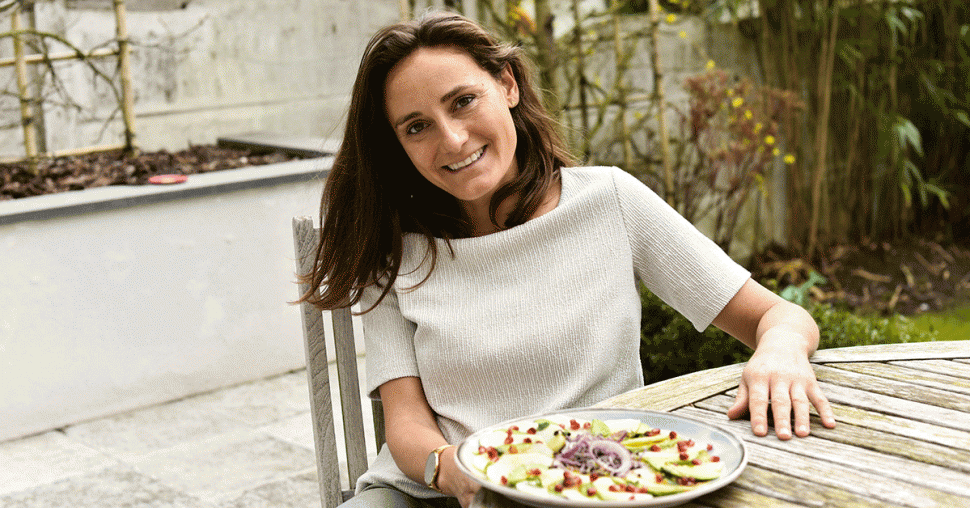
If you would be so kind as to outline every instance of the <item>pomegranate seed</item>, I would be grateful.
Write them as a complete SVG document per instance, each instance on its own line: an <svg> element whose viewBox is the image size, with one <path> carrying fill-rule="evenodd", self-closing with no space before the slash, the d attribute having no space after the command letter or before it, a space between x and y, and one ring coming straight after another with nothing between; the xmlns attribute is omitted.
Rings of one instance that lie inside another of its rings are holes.
<svg viewBox="0 0 970 508"><path fill-rule="evenodd" d="M677 435L678 434L674 431L671 431L669 434L669 438L672 439L676 439Z"/></svg>
<svg viewBox="0 0 970 508"><path fill-rule="evenodd" d="M560 493L563 491L564 487L564 485L562 484L556 484L554 488L555 491Z"/></svg>
<svg viewBox="0 0 970 508"><path fill-rule="evenodd" d="M680 460L687 460L689 456L686 452L681 452L679 455Z"/></svg>
<svg viewBox="0 0 970 508"><path fill-rule="evenodd" d="M508 484L508 480L507 477L503 476L501 478L501 483L502 485L506 485Z"/></svg>
<svg viewBox="0 0 970 508"><path fill-rule="evenodd" d="M718 456L714 456L711 458L711 462L718 462L720 461L720 457Z"/></svg>
<svg viewBox="0 0 970 508"><path fill-rule="evenodd" d="M528 434L532 435L536 434L537 430L534 428L529 428L527 431Z"/></svg>
<svg viewBox="0 0 970 508"><path fill-rule="evenodd" d="M587 495L590 497L594 496L597 494L597 490L593 487L589 487L587 491Z"/></svg>
<svg viewBox="0 0 970 508"><path fill-rule="evenodd" d="M706 448L709 451L713 450L713 446L712 444L708 444Z"/></svg>
<svg viewBox="0 0 970 508"><path fill-rule="evenodd" d="M702 462L698 459L694 459L691 461L693 465L700 465L701 463Z"/></svg>
<svg viewBox="0 0 970 508"><path fill-rule="evenodd" d="M664 479L663 475L660 473L656 473L655 478L656 482L658 483L662 483Z"/></svg>
<svg viewBox="0 0 970 508"><path fill-rule="evenodd" d="M632 492L630 493L636 492L637 488L635 486L628 484L627 484L624 489L627 492Z"/></svg>
<svg viewBox="0 0 970 508"><path fill-rule="evenodd" d="M583 428L588 430L589 429L591 428L591 422L586 422L585 424L584 422Z"/></svg>
<svg viewBox="0 0 970 508"><path fill-rule="evenodd" d="M653 452L658 452L662 449L656 444L655 444L651 446L650 450Z"/></svg>
<svg viewBox="0 0 970 508"><path fill-rule="evenodd" d="M570 428L573 430L577 430L580 428L580 424L575 419L571 419L570 422Z"/></svg>
<svg viewBox="0 0 970 508"><path fill-rule="evenodd" d="M532 439L530 438L526 438L522 441L527 444L531 444L532 443Z"/></svg>
<svg viewBox="0 0 970 508"><path fill-rule="evenodd" d="M597 480L599 477L600 476L596 473L594 472L590 474L590 480L591 482Z"/></svg>
<svg viewBox="0 0 970 508"><path fill-rule="evenodd" d="M611 492L617 492L620 490L618 486L614 484L615 485L610 485L608 489Z"/></svg>

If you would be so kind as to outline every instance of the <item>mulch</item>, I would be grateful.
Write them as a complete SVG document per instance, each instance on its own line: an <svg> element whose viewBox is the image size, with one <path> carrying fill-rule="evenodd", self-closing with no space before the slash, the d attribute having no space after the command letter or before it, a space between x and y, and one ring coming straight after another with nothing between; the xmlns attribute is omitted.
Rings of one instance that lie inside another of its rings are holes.
<svg viewBox="0 0 970 508"><path fill-rule="evenodd" d="M813 264L779 247L769 248L754 259L750 267L755 278L762 281L775 280L780 288L804 283L815 270L827 280L809 289L812 299L858 310L884 314L896 313L910 315L970 304L970 244L943 243L930 239L917 238L892 243L863 242L859 244L832 246ZM117 151L41 160L33 172L27 163L0 163L0 201L108 185L145 185L152 176L164 174L182 174L187 175L281 162L299 157L287 154L198 144L179 151L143 152L134 157Z"/></svg>
<svg viewBox="0 0 970 508"><path fill-rule="evenodd" d="M0 163L0 201L112 185L145 185L152 176L167 174L180 174L187 175L275 163L291 160L299 157L281 153L229 148L210 145L198 145L179 151L170 152L165 150L128 155L119 150L58 158L49 158L38 160L34 169L28 162Z"/></svg>
<svg viewBox="0 0 970 508"><path fill-rule="evenodd" d="M781 248L770 249L760 255L753 264L753 275L760 280L777 280L780 287L803 284L808 280L810 271L815 270L827 280L808 290L813 300L844 306L859 311L888 315L894 313L908 315L944 310L970 304L970 244L942 243L932 239L914 238L890 243L863 242L859 244L832 246L813 265Z"/></svg>

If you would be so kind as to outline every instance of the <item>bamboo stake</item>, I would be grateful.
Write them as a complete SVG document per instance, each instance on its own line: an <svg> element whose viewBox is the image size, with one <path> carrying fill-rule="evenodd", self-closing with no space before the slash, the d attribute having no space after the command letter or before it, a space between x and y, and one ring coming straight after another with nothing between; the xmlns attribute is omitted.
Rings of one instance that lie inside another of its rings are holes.
<svg viewBox="0 0 970 508"><path fill-rule="evenodd" d="M125 0L114 0L114 8L116 20L116 31L119 47L119 67L122 101L121 107L123 120L125 127L125 142L126 150L132 153L137 153L136 139L134 125L134 117L133 94L131 78L130 47L126 22Z"/></svg>
<svg viewBox="0 0 970 508"><path fill-rule="evenodd" d="M673 173L665 112L666 108L663 74L661 70L659 51L659 41L660 9L659 0L650 0L649 4L651 27L651 63L653 71L654 87L654 95L656 99L658 117L666 200L671 206L675 206L675 195L673 185Z"/></svg>
<svg viewBox="0 0 970 508"><path fill-rule="evenodd" d="M37 157L37 147L35 134L33 113L31 105L31 99L28 88L27 69L25 59L24 43L22 38L21 9L19 3L14 5L11 14L11 24L13 36L15 67L20 105L21 118L25 151L27 158L32 161ZM32 162L31 167L35 168Z"/></svg>
<svg viewBox="0 0 970 508"><path fill-rule="evenodd" d="M24 60L25 64L36 64L50 61L51 62L65 60L74 60L78 59L78 54L74 52L64 52L66 53L49 54L51 55L37 54L25 55ZM97 50L85 55L86 58L96 58L115 57L119 54L116 49L105 48ZM0 60L0 67L7 67L16 65L17 61L15 58L5 58Z"/></svg>
<svg viewBox="0 0 970 508"><path fill-rule="evenodd" d="M624 165L627 170L633 170L633 155L631 133L625 117L629 108L627 100L627 89L624 78L628 65L621 36L619 16L615 14L611 18L613 31L616 73L616 81L617 101L620 107L618 118L621 133ZM619 0L613 0L613 9L619 9Z"/></svg>
<svg viewBox="0 0 970 508"><path fill-rule="evenodd" d="M585 49L582 42L583 37L581 19L579 8L579 0L572 0L572 12L574 20L574 33L575 39L578 83L579 109L581 125L580 140L580 144L583 156L583 161L588 161L591 154L590 143L588 136L590 131L588 107L587 88L588 85L585 73L586 68L585 53Z"/></svg>
<svg viewBox="0 0 970 508"><path fill-rule="evenodd" d="M827 163L827 145L832 89L832 75L834 71L835 49L840 17L837 12L832 12L828 40L823 43L822 58L820 64L819 88L821 93L820 101L821 111L816 126L816 162L813 175L811 219L810 223L807 253L813 256L818 245L818 234L821 203L822 185ZM830 7L834 10L838 7L834 5Z"/></svg>

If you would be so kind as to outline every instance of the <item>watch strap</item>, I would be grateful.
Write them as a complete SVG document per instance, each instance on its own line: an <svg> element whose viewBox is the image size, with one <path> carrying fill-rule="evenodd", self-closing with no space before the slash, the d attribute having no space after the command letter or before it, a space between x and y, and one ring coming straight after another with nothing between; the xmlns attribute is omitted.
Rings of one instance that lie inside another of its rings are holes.
<svg viewBox="0 0 970 508"><path fill-rule="evenodd" d="M432 489L440 493L444 493L438 486L438 480L440 473L440 467L441 463L440 458L442 453L447 449L456 446L451 444L446 444L436 448L431 452L434 456L434 472L427 486Z"/></svg>

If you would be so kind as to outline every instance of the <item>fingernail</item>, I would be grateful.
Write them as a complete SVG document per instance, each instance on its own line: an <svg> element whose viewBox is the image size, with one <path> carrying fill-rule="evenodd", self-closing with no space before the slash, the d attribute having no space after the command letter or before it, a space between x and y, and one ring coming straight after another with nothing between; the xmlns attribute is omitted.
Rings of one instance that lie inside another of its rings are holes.
<svg viewBox="0 0 970 508"><path fill-rule="evenodd" d="M797 432L800 434L804 434L808 432L808 430L807 426L802 425L797 428Z"/></svg>
<svg viewBox="0 0 970 508"><path fill-rule="evenodd" d="M755 427L755 433L758 434L762 434L766 432L766 428L764 426L760 425L759 425Z"/></svg>

